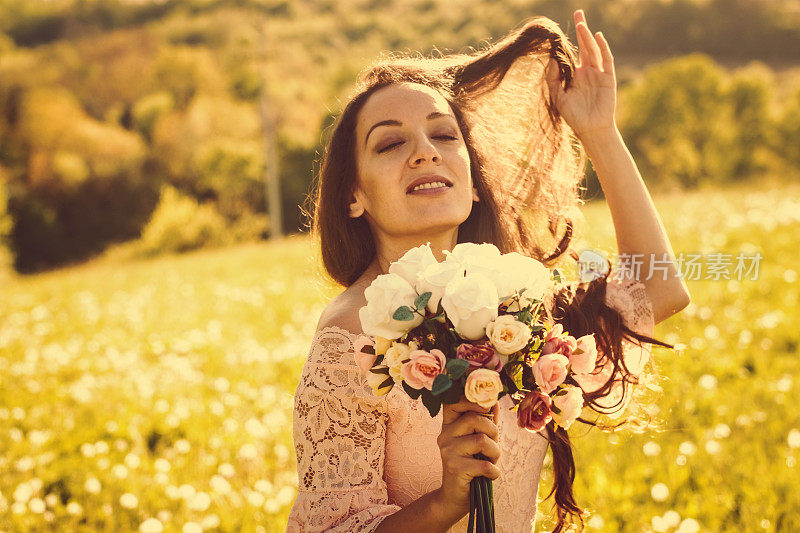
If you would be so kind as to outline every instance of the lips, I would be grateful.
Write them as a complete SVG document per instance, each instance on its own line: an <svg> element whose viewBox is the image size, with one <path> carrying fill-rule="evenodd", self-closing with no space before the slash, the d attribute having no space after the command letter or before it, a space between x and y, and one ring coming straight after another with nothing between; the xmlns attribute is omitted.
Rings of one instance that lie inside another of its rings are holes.
<svg viewBox="0 0 800 533"><path fill-rule="evenodd" d="M444 182L448 187L452 187L452 181L440 175L426 175L417 178L409 184L406 190L407 194L411 193L416 186L427 183L438 182Z"/></svg>

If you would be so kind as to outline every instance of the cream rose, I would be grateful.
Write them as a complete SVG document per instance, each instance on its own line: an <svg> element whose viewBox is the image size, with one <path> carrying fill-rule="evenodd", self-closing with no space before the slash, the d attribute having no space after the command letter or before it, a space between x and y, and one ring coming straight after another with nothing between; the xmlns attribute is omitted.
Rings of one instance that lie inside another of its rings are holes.
<svg viewBox="0 0 800 533"><path fill-rule="evenodd" d="M472 371L467 377L465 384L465 395L466 399L485 408L490 408L497 402L499 394L503 391L503 386L498 372L489 369L481 368Z"/></svg>
<svg viewBox="0 0 800 533"><path fill-rule="evenodd" d="M392 341L383 337L377 336L375 339L375 351L376 355L384 355L390 346Z"/></svg>
<svg viewBox="0 0 800 533"><path fill-rule="evenodd" d="M490 342L497 352L507 356L522 350L530 341L532 334L531 329L525 324L519 321L512 315L502 315L487 324L485 330Z"/></svg>
<svg viewBox="0 0 800 533"><path fill-rule="evenodd" d="M452 322L457 333L463 338L470 340L478 340L484 336L486 325L498 316L498 300L496 288L490 280L480 274L469 274L464 277L454 278L447 285L441 302L447 316Z"/></svg>
<svg viewBox="0 0 800 533"><path fill-rule="evenodd" d="M392 273L378 276L364 292L368 304L359 310L359 316L364 334L383 337L390 340L397 339L411 329L422 323L424 317L415 312L411 321L398 321L393 318L394 313L400 306L407 306L413 308L417 294L413 287L401 276Z"/></svg>
<svg viewBox="0 0 800 533"><path fill-rule="evenodd" d="M554 408L552 415L553 419L557 424L567 430L581 414L584 400L581 388L567 384L564 389L567 394L556 395L552 397L552 404L561 412L557 412Z"/></svg>
<svg viewBox="0 0 800 533"><path fill-rule="evenodd" d="M428 267L438 263L435 258L429 243L410 249L398 260L392 263L389 267L389 273L396 274L400 276L404 279L412 286L416 285L418 275Z"/></svg>
<svg viewBox="0 0 800 533"><path fill-rule="evenodd" d="M403 364L409 361L411 352L418 349L417 345L413 340L408 344L397 342L393 342L385 354L383 362L389 369L389 375L394 379L395 383L399 383L403 380L401 370Z"/></svg>
<svg viewBox="0 0 800 533"><path fill-rule="evenodd" d="M375 395L380 397L388 393L392 388L394 384L389 379L388 369L384 364L379 366L366 373L366 380ZM382 385L388 380L389 380L388 384Z"/></svg>

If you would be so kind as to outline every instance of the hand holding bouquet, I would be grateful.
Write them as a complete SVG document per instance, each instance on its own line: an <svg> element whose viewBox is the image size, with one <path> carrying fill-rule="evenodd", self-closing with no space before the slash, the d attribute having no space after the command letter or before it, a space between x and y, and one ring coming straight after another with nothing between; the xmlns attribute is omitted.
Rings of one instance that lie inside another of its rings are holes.
<svg viewBox="0 0 800 533"><path fill-rule="evenodd" d="M593 334L575 339L549 318L542 299L562 280L557 270L552 272L536 260L514 252L503 254L492 244L461 243L455 246L443 262L437 262L428 244L411 249L399 260L391 264L388 274L378 276L365 291L367 305L361 308L359 314L364 334L358 341L356 357L359 367L364 371L375 394L384 395L398 384L413 399L420 398L432 416L436 416L443 403L457 403L462 397L483 407L490 408L504 395L511 397L519 426L535 432L551 423L567 430L580 415L583 405L583 392L579 384L595 370L597 354ZM478 531L494 531L490 480L476 477L472 513L478 511Z"/></svg>

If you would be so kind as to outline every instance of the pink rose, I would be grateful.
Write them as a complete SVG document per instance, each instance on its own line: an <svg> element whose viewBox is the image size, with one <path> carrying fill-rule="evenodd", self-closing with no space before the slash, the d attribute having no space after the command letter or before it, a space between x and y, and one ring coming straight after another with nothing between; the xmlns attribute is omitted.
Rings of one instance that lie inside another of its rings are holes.
<svg viewBox="0 0 800 533"><path fill-rule="evenodd" d="M518 406L517 417L518 426L533 432L539 432L552 418L552 413L550 408L551 402L550 396L537 391L532 391L527 393Z"/></svg>
<svg viewBox="0 0 800 533"><path fill-rule="evenodd" d="M465 384L464 391L466 399L485 408L493 407L503 389L502 382L499 375L496 371L484 368L480 368L472 371L467 377Z"/></svg>
<svg viewBox="0 0 800 533"><path fill-rule="evenodd" d="M545 394L549 394L564 381L567 375L568 358L561 354L557 353L551 353L540 357L532 366L533 375L536 383Z"/></svg>
<svg viewBox="0 0 800 533"><path fill-rule="evenodd" d="M464 343L458 346L456 355L458 359L463 359L469 362L470 367L487 368L492 370L499 371L503 366L499 357L488 341L476 344Z"/></svg>
<svg viewBox="0 0 800 533"><path fill-rule="evenodd" d="M584 404L583 393L580 387L568 385L564 389L567 393L554 396L552 401L555 408L552 415L553 419L557 424L567 430L580 415Z"/></svg>
<svg viewBox="0 0 800 533"><path fill-rule="evenodd" d="M368 372L373 366L377 356L376 356L374 348L374 343L370 337L365 335L358 336L354 342L354 358L357 365L362 372Z"/></svg>
<svg viewBox="0 0 800 533"><path fill-rule="evenodd" d="M431 390L433 382L436 376L445 372L446 358L442 351L433 348L430 352L423 350L418 350L412 351L409 355L410 360L403 364L401 368L401 374L405 382L411 387L415 389L425 388Z"/></svg>
<svg viewBox="0 0 800 533"><path fill-rule="evenodd" d="M571 368L574 373L584 374L591 373L595 368L597 357L597 352L594 334L590 334L581 337L577 339L577 348L569 357Z"/></svg>
<svg viewBox="0 0 800 533"><path fill-rule="evenodd" d="M631 399L630 388L623 395L623 380L617 376L612 382L611 386L607 393L603 396L594 400L600 411L613 419L618 418L623 415ZM574 378L586 393L590 393L595 392L605 385L612 379L612 375L614 371L612 363L607 360L602 365L598 365L592 373L582 374L574 374ZM629 383L628 387L632 387Z"/></svg>
<svg viewBox="0 0 800 533"><path fill-rule="evenodd" d="M563 334L563 328L562 324L558 323L547 333L541 354L545 355L546 354L559 353L567 357L572 354L577 345L576 339L572 336Z"/></svg>

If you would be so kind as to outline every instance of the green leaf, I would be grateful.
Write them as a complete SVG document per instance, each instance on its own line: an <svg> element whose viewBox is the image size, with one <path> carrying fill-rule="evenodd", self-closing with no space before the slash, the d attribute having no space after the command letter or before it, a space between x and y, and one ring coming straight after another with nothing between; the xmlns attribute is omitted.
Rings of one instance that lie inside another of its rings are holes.
<svg viewBox="0 0 800 533"><path fill-rule="evenodd" d="M435 417L438 413L441 407L441 400L426 389L422 389L422 399L423 405L427 408L429 412L431 417Z"/></svg>
<svg viewBox="0 0 800 533"><path fill-rule="evenodd" d="M406 306L401 306L395 311L393 315L393 319L400 321L410 321L413 319L414 315L413 311L410 307Z"/></svg>
<svg viewBox="0 0 800 533"><path fill-rule="evenodd" d="M506 389L510 393L515 393L518 389L512 378L508 376L506 372L501 371L499 374L502 382L504 386L504 394Z"/></svg>
<svg viewBox="0 0 800 533"><path fill-rule="evenodd" d="M523 365L516 365L511 376L517 389L524 389L523 378Z"/></svg>
<svg viewBox="0 0 800 533"><path fill-rule="evenodd" d="M415 389L411 387L404 381L403 380L402 385L404 389L409 396L410 397L415 400L419 398L422 391L421 389Z"/></svg>
<svg viewBox="0 0 800 533"><path fill-rule="evenodd" d="M469 364L467 360L456 358L452 358L447 360L446 366L445 366L447 373L451 380L456 380L460 378L466 371L469 367Z"/></svg>
<svg viewBox="0 0 800 533"><path fill-rule="evenodd" d="M452 382L450 378L445 374L440 374L435 377L431 390L432 394L437 396L447 390L452 386Z"/></svg>
<svg viewBox="0 0 800 533"><path fill-rule="evenodd" d="M415 300L414 305L417 310L420 310L426 307L431 296L432 292L428 291L418 296Z"/></svg>
<svg viewBox="0 0 800 533"><path fill-rule="evenodd" d="M457 387L451 387L441 395L439 397L442 403L452 404L457 403L460 401L463 394L463 388L455 386Z"/></svg>

